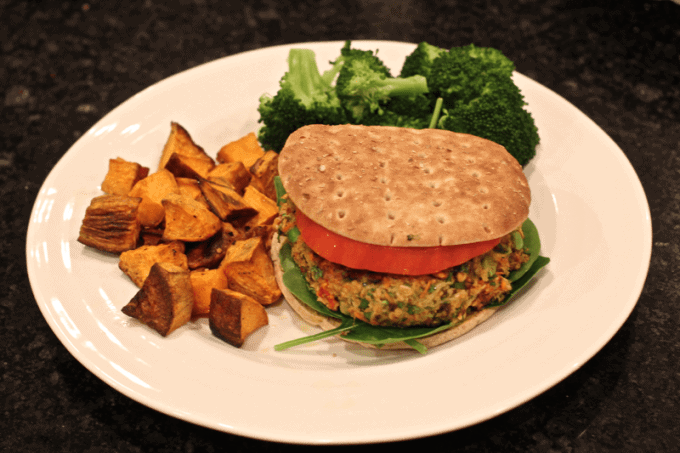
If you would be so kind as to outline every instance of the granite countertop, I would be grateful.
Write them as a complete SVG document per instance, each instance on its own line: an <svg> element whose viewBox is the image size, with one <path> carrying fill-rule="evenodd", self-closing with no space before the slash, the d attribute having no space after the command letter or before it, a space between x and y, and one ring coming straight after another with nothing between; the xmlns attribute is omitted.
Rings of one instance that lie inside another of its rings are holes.
<svg viewBox="0 0 680 453"><path fill-rule="evenodd" d="M226 434L182 421L149 408L114 390L81 365L59 341L39 311L27 277L25 243L32 206L45 177L76 140L109 111L147 86L194 66L236 53L279 44L321 40L374 39L432 43L444 48L471 43L499 48L516 63L517 70L563 96L593 120L619 145L639 175L650 205L653 228L653 248L649 272L636 307L621 328L595 356L561 382L518 407L485 422L454 432L402 442L407 448L428 451L510 451L525 452L680 451L680 280L678 276L680 249L680 54L680 5L670 1L570 1L564 0L503 2L346 0L342 1L156 1L83 2L37 1L0 1L0 103L0 170L1 204L0 316L1 363L0 372L0 452L118 452L281 451L301 448ZM351 447L357 449L392 449L394 444Z"/></svg>

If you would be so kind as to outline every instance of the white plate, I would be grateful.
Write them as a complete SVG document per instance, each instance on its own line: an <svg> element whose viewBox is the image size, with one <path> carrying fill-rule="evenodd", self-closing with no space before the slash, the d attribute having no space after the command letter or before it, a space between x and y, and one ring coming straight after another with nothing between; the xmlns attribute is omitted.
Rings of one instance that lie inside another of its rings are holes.
<svg viewBox="0 0 680 453"><path fill-rule="evenodd" d="M431 350L426 354L367 350L336 339L275 353L273 345L312 332L283 304L268 309L271 324L250 337L242 349L236 349L212 336L205 320L188 324L165 339L120 312L137 289L117 267L117 258L83 246L76 241L85 210L107 171L108 159L120 156L155 169L172 120L181 123L213 157L222 145L258 128L257 100L264 92L275 93L291 46L315 49L321 71L339 54L342 41L267 48L231 56L179 73L140 92L106 115L75 143L46 178L34 205L26 238L28 271L35 298L47 322L70 353L99 378L128 397L157 410L189 422L248 437L293 443L332 444L403 440L455 430L494 417L531 399L569 375L601 349L627 319L641 292L651 255L651 222L647 200L635 172L620 149L598 126L558 94L517 73L516 79L538 124L541 140L537 157L525 168L533 194L530 216L538 227L543 243L542 253L553 260L515 301L468 335ZM379 56L398 74L405 56L415 47L411 44L380 41L355 41L357 48L379 49Z"/></svg>

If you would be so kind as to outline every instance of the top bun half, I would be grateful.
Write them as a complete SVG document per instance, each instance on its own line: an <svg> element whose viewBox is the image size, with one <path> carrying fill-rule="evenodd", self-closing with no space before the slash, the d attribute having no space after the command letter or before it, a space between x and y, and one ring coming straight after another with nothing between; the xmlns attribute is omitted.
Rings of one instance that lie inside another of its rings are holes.
<svg viewBox="0 0 680 453"><path fill-rule="evenodd" d="M415 247L465 244L499 238L518 228L528 216L531 197L527 180L519 163L500 144L472 135L436 129L415 129L381 126L342 125L335 126L310 125L298 129L290 135L279 157L279 172L283 186L296 207L315 222L339 235L362 242L378 245Z"/></svg>

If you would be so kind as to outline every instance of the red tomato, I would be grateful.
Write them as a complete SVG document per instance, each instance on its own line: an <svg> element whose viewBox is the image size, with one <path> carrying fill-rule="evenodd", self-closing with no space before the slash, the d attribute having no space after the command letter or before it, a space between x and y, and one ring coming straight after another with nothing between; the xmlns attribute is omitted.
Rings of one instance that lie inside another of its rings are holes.
<svg viewBox="0 0 680 453"><path fill-rule="evenodd" d="M350 268L405 275L420 275L434 273L463 263L492 249L500 242L500 238L492 240L468 244L449 246L421 247L398 247L384 246L364 243L344 237L329 230L314 222L299 211L296 214L296 222L303 241L314 251L322 257L332 262L344 265Z"/></svg>

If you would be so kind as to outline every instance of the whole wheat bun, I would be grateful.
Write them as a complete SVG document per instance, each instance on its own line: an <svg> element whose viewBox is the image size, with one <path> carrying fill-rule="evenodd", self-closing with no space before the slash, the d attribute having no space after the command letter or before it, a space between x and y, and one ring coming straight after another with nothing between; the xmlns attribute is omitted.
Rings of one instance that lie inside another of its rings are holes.
<svg viewBox="0 0 680 453"><path fill-rule="evenodd" d="M276 280L288 305L306 322L319 327L324 330L330 330L340 325L338 320L320 314L301 301L290 292L283 282L283 274L279 254L281 247L289 240L285 237L275 233L273 237L270 252L274 265ZM485 308L469 316L461 323L449 329L416 340L429 349L452 340L467 333L492 316L500 307ZM413 349L404 342L393 342L384 345L378 349ZM379 348L375 345L347 339L340 335L341 339L370 348Z"/></svg>
<svg viewBox="0 0 680 453"><path fill-rule="evenodd" d="M296 207L314 222L342 236L366 243L389 246L432 246L465 244L499 238L518 228L528 216L531 197L528 182L518 161L500 145L477 136L436 129L413 129L397 127L349 125L308 125L291 133L279 156L279 173L283 186Z"/></svg>

